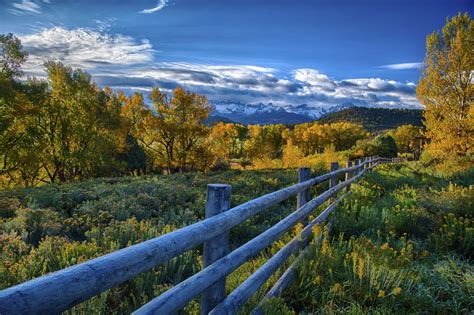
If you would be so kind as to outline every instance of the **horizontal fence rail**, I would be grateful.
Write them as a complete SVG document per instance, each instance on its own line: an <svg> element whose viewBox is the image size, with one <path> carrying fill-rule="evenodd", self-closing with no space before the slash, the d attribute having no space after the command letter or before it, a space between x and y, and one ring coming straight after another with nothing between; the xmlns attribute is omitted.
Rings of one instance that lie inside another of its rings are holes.
<svg viewBox="0 0 474 315"><path fill-rule="evenodd" d="M312 221L302 230L300 234L296 236L273 256L254 273L238 287L226 298L209 313L212 314L224 314L230 311L235 312L269 279L286 261L291 255L296 253L300 249L301 245L305 244L312 232L312 228L316 225L321 223L328 217L330 213L334 211L339 203L345 196L345 194L329 206L316 218Z"/></svg>
<svg viewBox="0 0 474 315"><path fill-rule="evenodd" d="M234 313L291 255L296 253L305 244L313 226L324 221L335 208L342 198L337 199L303 229L299 239L293 239L231 294L224 297L226 276L267 247L299 222L307 223L307 219L318 207L344 189L348 190L351 184L359 179L365 172L381 163L398 162L402 160L375 157L357 161L354 166L348 163L348 167L340 169L332 168L331 172L312 178L309 171L300 170L299 183L259 197L230 209L230 185L208 185L208 197L206 209L206 219L158 237L64 269L0 291L0 314L60 313L98 294L116 286L177 256L204 243L204 269L170 289L137 310L135 314L165 314L174 312L185 306L191 300L203 292L201 305L203 314L221 314ZM230 229L258 213L291 197L298 194L298 202L296 211L245 244L229 253L227 241L227 234ZM315 198L310 199L309 188L328 180L330 181L330 188ZM338 178L345 174L345 181L338 183Z"/></svg>

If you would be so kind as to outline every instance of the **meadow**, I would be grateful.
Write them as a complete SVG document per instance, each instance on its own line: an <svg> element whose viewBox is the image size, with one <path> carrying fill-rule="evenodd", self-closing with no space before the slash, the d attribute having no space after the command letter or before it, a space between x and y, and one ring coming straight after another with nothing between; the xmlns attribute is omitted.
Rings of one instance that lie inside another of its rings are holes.
<svg viewBox="0 0 474 315"><path fill-rule="evenodd" d="M384 313L391 312L468 313L474 309L474 269L472 265L474 242L473 212L474 202L472 170L450 178L436 176L434 171L425 168L418 162L410 162L400 165L380 166L352 188L352 192L331 218L331 229L321 227L314 229L310 248L298 270L298 277L281 298L273 299L263 306L266 313L314 312L319 313ZM0 288L5 288L39 276L169 232L202 219L204 215L206 183L227 183L232 185L232 206L297 182L296 169L274 170L231 171L210 173L192 173L137 177L103 178L59 185L51 184L35 187L0 191L1 239ZM70 313L129 313L172 286L200 270L202 266L202 248L197 248L73 308ZM231 229L231 246L235 248L262 232L295 209L296 200L292 198ZM298 226L253 260L243 265L228 277L227 292L234 289L302 228ZM281 274L282 270L275 274L241 311L245 314L251 311ZM199 312L199 300L194 300L183 312L194 314ZM313 195L326 189L325 184L314 188ZM314 174L325 172L319 168Z"/></svg>
<svg viewBox="0 0 474 315"><path fill-rule="evenodd" d="M0 34L0 290L176 230L203 219L206 205L206 183L232 184L232 207L297 182L297 168L311 166L314 176L327 172L332 161L342 165L365 157L404 158L404 163L381 165L366 173L352 188L325 225L314 226L307 248L298 259L294 281L281 297L270 299L260 307L266 314L389 314L393 313L474 314L474 153L474 95L473 20L468 12L447 18L444 27L427 35L424 63L374 65L373 69L420 67L419 84L406 83L378 78L334 80L315 69L294 69L294 89L285 86L292 81L274 76L278 69L267 69L254 79L255 67L245 66L242 73L231 67L212 66L209 75L186 66L186 80L171 80L175 72L166 72L171 81L152 80L138 90L120 90L122 84L100 85L103 76L88 66L102 64L100 60L74 64L51 51L42 68L32 73L24 70L37 60L34 53L48 50L38 44L28 60L29 35ZM275 108L297 96L312 96L297 102L314 110L317 106L336 107L346 93L353 107L424 107L422 111L353 108L299 124L251 125L216 120L216 101L201 95L201 91L217 96L208 86L220 87L221 80L243 95L274 99L264 91L278 91ZM128 314L204 268L202 245L65 311L71 314ZM230 246L233 250L260 234L297 209L295 196L256 215L230 230ZM271 245L227 276L226 290L229 294L296 235L298 242L303 225L297 224ZM248 315L296 257L291 257L239 311ZM14 291L19 303L12 303L12 295L0 297L0 305L37 311L30 294ZM12 7L40 14L40 1L21 1ZM181 313L200 314L198 297L187 304ZM54 305L50 298L42 305L47 309L66 309L75 303ZM94 284L104 284L104 277L91 277L89 272L80 273ZM328 182L311 188L313 197L327 190ZM197 88L193 74L206 79L206 89ZM157 8L139 12L148 14L163 9L169 1L161 1ZM134 256L140 265L144 260L155 261L146 254ZM106 47L116 39L101 34L97 39L107 39ZM269 83L254 89L247 82ZM112 265L102 268L87 267L98 274ZM206 271L219 278L219 270L210 268ZM150 64L153 73L167 70ZM67 279L82 283L75 273ZM71 298L65 290L55 297ZM71 288L82 294L84 285ZM61 50L59 45L48 45L48 49ZM83 43L70 47L94 47ZM128 35L116 38L128 42ZM84 301L75 295L70 301ZM315 210L314 217L328 202ZM77 55L73 48L66 55ZM81 34L92 32L81 28Z"/></svg>

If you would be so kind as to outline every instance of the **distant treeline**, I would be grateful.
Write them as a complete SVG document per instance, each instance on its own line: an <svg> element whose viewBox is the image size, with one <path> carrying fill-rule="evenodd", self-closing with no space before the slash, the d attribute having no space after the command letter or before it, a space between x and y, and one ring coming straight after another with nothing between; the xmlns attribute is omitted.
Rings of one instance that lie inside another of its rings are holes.
<svg viewBox="0 0 474 315"><path fill-rule="evenodd" d="M391 129L399 127L399 126L408 124L421 127L423 126L423 110L405 109L395 109L375 108L355 107L353 108L349 108L326 115L318 120L321 123L332 123L344 121L359 124L369 131L378 131Z"/></svg>

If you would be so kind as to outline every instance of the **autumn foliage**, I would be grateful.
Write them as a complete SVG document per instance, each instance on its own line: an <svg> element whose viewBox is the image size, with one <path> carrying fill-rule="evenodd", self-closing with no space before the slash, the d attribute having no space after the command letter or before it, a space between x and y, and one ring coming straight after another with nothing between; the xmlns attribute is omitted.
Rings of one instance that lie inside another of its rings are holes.
<svg viewBox="0 0 474 315"><path fill-rule="evenodd" d="M474 46L474 23L468 13L458 15L447 21L441 32L437 31L428 36L426 42L426 54L422 72L422 76L417 87L417 97L425 107L424 116L425 116L426 134L430 141L427 152L436 160L446 167L442 169L456 170L473 166L474 130L474 56L473 52Z"/></svg>

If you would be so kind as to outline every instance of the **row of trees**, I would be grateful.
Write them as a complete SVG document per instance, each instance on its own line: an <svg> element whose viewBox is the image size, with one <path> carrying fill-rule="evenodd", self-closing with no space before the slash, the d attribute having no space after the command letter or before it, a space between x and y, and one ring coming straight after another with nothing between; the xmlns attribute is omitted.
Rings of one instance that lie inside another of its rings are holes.
<svg viewBox="0 0 474 315"><path fill-rule="evenodd" d="M0 180L14 184L35 185L41 182L67 181L72 179L115 174L119 172L140 172L157 166L166 166L168 170L177 167L183 169L189 167L198 155L202 138L207 136L209 131L202 121L208 117L210 107L205 97L178 88L170 95L154 88L149 95L151 105L146 105L142 94L136 94L129 97L122 93L117 93L108 88L100 89L92 80L90 75L79 69L73 69L58 62L46 62L45 67L47 79L24 78L20 67L26 59L19 40L11 34L0 36Z"/></svg>

